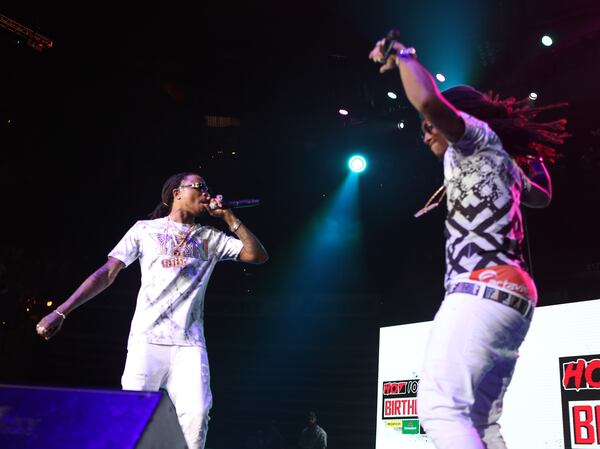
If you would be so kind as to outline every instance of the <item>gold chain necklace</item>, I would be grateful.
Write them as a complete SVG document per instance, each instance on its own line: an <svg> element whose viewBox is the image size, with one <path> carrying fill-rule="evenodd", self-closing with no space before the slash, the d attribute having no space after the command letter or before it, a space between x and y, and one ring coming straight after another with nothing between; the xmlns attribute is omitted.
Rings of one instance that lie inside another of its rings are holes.
<svg viewBox="0 0 600 449"><path fill-rule="evenodd" d="M437 189L434 193L429 199L423 208L418 211L414 214L414 217L417 218L428 212L436 207L440 204L446 193L444 183L442 186ZM436 198L437 196L437 201L433 202Z"/></svg>
<svg viewBox="0 0 600 449"><path fill-rule="evenodd" d="M173 251L173 255L176 257L180 257L187 248L188 239L196 228L195 224L190 225L190 227L186 234L181 237L180 232L169 217L167 217L167 221L168 225L173 231L171 234L175 248ZM174 234L178 234L182 239L178 242Z"/></svg>

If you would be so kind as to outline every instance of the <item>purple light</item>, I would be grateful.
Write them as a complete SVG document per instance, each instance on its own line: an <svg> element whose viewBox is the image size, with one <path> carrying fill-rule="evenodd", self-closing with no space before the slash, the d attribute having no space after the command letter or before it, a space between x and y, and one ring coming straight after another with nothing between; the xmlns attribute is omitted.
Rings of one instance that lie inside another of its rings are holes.
<svg viewBox="0 0 600 449"><path fill-rule="evenodd" d="M344 109L339 109L339 114L343 116L347 116L349 114L348 110Z"/></svg>

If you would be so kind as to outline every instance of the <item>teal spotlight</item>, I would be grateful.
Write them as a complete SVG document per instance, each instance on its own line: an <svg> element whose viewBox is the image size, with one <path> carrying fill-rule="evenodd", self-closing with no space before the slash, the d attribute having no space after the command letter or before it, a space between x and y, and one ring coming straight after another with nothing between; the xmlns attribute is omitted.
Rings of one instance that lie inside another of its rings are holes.
<svg viewBox="0 0 600 449"><path fill-rule="evenodd" d="M362 172L366 169L367 165L366 159L363 157L359 155L354 155L349 159L348 164L349 167L352 172L358 173Z"/></svg>

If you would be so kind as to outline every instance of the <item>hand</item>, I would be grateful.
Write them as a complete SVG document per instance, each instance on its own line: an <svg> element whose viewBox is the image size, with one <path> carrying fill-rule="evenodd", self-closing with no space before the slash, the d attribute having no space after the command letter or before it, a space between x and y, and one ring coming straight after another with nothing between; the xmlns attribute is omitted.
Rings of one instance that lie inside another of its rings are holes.
<svg viewBox="0 0 600 449"><path fill-rule="evenodd" d="M384 64L380 67L379 72L383 73L397 67L397 59L396 52L406 48L404 45L394 40L393 46L393 50L388 57ZM369 58L373 61L378 63L382 63L385 51L385 47L386 39L382 39L376 43L376 44L369 54Z"/></svg>
<svg viewBox="0 0 600 449"><path fill-rule="evenodd" d="M56 312L52 312L45 316L36 326L36 332L42 337L46 340L48 340L54 336L61 328L65 319Z"/></svg>
<svg viewBox="0 0 600 449"><path fill-rule="evenodd" d="M228 213L232 213L230 209L223 209L222 201L224 196L219 194L212 198L207 208L208 214L214 217L225 219L224 218Z"/></svg>

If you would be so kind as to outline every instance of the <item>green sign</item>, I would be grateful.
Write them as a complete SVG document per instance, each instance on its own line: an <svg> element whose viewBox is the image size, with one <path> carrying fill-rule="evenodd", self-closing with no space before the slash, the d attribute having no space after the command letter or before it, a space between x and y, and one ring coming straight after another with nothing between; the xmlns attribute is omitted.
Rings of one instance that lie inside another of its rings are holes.
<svg viewBox="0 0 600 449"><path fill-rule="evenodd" d="M402 425L402 434L419 434L420 428L419 424L419 420L415 419L413 420L403 420Z"/></svg>

